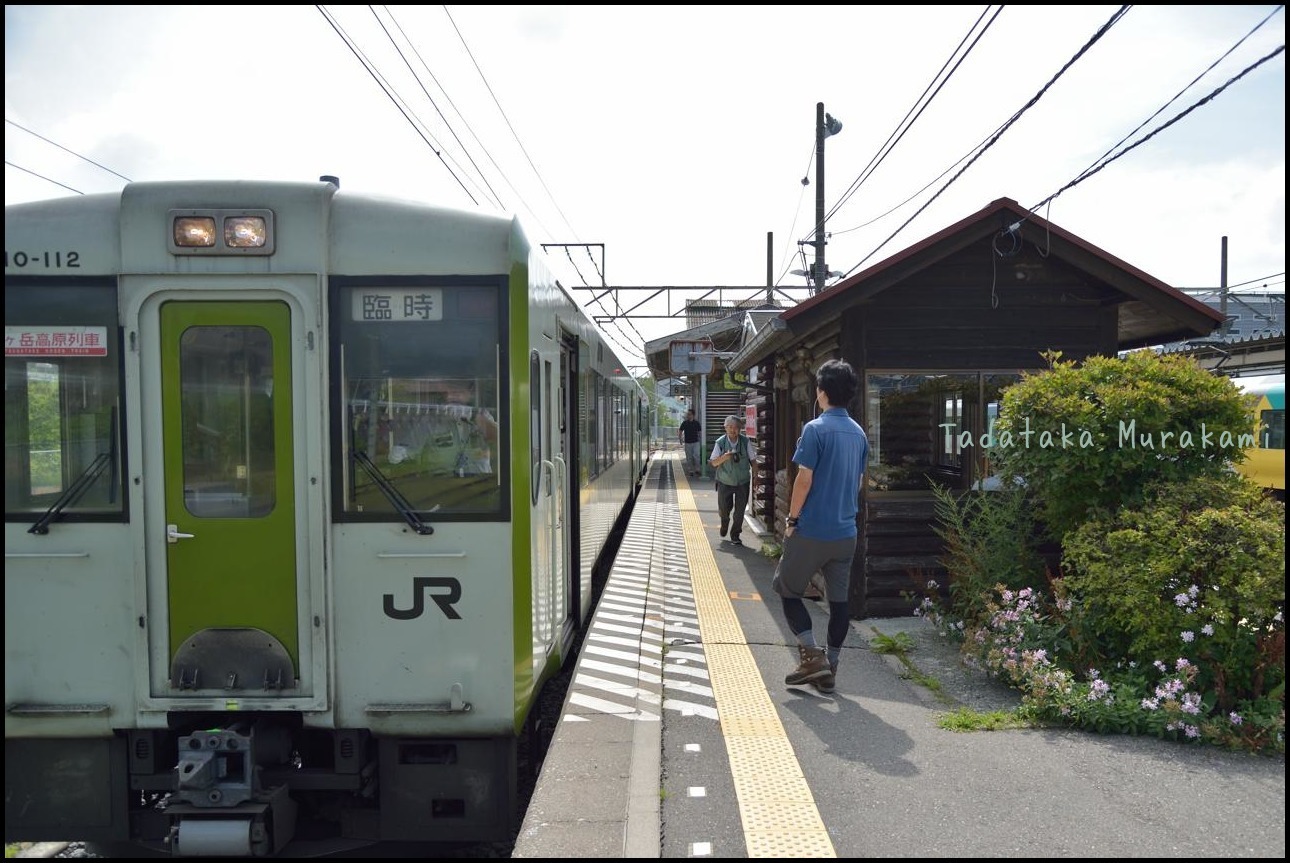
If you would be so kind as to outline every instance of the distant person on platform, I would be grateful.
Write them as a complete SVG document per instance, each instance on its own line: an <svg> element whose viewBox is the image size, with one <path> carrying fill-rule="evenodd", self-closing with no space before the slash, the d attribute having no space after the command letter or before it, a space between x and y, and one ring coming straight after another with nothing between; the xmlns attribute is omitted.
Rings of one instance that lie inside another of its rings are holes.
<svg viewBox="0 0 1290 863"><path fill-rule="evenodd" d="M725 434L717 439L709 460L710 465L715 469L718 509L720 517L720 535L724 538L729 533L731 543L737 546L743 545L740 537L749 496L752 469L756 456L751 440L740 432L741 423L738 417L731 415L724 420Z"/></svg>
<svg viewBox="0 0 1290 863"><path fill-rule="evenodd" d="M784 679L787 685L810 685L822 692L833 693L842 645L849 630L849 577L857 543L856 519L859 494L869 448L866 434L846 409L857 392L858 378L849 363L833 359L822 364L816 372L816 401L821 414L805 424L792 459L798 470L792 486L783 550L771 586L781 597L785 618L798 643L800 665ZM824 576L829 607L827 650L817 645L811 615L802 599L816 571Z"/></svg>
<svg viewBox="0 0 1290 863"><path fill-rule="evenodd" d="M686 418L679 427L679 438L684 450L686 476L696 476L700 474L700 451L701 425L695 417L695 413L692 409L687 411Z"/></svg>

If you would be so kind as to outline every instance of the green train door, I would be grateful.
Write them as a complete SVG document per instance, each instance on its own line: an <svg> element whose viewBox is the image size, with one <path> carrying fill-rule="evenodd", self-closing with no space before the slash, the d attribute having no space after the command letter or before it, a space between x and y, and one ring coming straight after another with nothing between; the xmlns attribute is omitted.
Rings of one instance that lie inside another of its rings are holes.
<svg viewBox="0 0 1290 863"><path fill-rule="evenodd" d="M290 309L283 302L169 302L160 307L162 411L171 688L185 690L258 691L295 688L299 665L294 467L291 392Z"/></svg>

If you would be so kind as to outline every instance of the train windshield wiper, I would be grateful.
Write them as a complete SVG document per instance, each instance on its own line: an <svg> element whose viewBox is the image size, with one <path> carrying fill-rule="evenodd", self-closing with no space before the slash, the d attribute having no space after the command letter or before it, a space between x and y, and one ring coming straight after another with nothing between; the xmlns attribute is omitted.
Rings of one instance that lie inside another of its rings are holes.
<svg viewBox="0 0 1290 863"><path fill-rule="evenodd" d="M416 510L368 456L362 450L355 450L351 453L353 459L369 476L395 509L399 512L414 531L421 535L431 535L435 529L421 520Z"/></svg>
<svg viewBox="0 0 1290 863"><path fill-rule="evenodd" d="M74 504L93 484L113 459L108 451L98 455L43 515L28 529L28 533L43 535L49 533L49 524L61 516L65 509Z"/></svg>

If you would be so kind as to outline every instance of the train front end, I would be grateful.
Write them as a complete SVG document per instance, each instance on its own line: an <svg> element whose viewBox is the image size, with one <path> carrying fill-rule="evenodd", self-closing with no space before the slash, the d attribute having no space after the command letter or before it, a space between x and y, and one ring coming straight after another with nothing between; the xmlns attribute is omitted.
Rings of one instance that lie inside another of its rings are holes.
<svg viewBox="0 0 1290 863"><path fill-rule="evenodd" d="M472 842L504 838L516 820L516 743L546 655L534 644L528 506L513 514L511 482L528 483L527 439L513 431L528 421L513 392L512 301L518 294L508 220L337 193L331 183L159 183L129 185L122 193L6 207L6 840L76 840L148 848L177 856L250 856L333 851L381 841Z"/></svg>

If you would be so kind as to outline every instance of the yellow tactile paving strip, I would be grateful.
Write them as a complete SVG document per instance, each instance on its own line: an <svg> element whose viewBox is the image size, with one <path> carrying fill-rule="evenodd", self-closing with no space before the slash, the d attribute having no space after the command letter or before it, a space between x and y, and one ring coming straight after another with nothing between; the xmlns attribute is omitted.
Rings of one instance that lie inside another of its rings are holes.
<svg viewBox="0 0 1290 863"><path fill-rule="evenodd" d="M741 815L748 858L837 857L836 852L821 819L810 790L774 706L768 696L718 570L688 483L678 483L677 496L704 649Z"/></svg>

